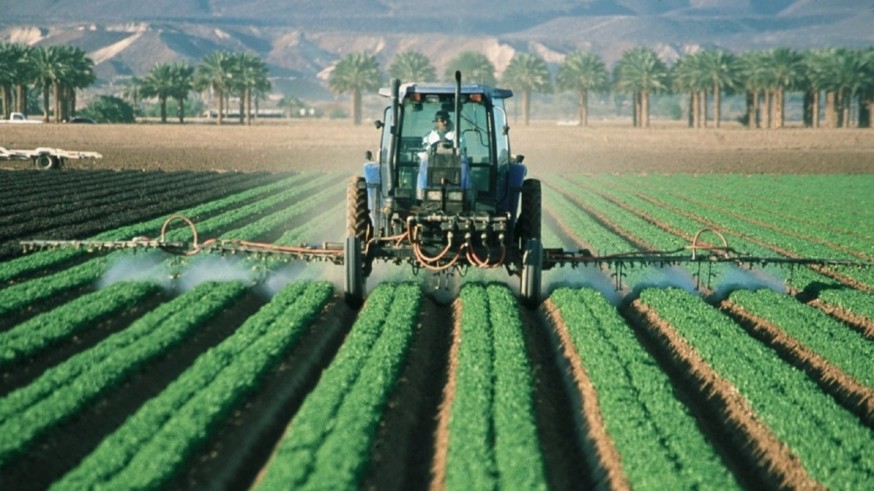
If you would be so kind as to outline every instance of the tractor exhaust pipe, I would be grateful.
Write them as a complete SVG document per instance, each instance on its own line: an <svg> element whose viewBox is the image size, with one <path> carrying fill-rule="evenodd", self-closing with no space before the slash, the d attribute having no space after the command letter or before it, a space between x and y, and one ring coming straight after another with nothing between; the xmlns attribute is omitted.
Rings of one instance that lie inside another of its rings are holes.
<svg viewBox="0 0 874 491"><path fill-rule="evenodd" d="M394 77L391 81L391 111L392 117L391 126L389 129L391 135L389 149L389 154L387 160L390 171L386 173L388 179L383 188L388 190L390 196L394 196L395 183L397 179L396 151L398 147L399 130L398 126L399 108L399 94L400 80Z"/></svg>
<svg viewBox="0 0 874 491"><path fill-rule="evenodd" d="M455 118L454 125L454 140L453 144L456 155L460 154L460 111L461 103L460 99L461 91L461 73L458 69L455 73L455 88L454 111Z"/></svg>

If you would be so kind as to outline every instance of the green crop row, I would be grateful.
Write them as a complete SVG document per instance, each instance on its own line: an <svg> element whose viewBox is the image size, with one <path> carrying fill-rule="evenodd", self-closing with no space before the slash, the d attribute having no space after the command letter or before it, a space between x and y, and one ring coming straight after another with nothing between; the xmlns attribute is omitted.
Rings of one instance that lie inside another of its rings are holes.
<svg viewBox="0 0 874 491"><path fill-rule="evenodd" d="M644 188L657 192L682 190L683 195L698 197L712 203L719 203L743 213L752 212L782 227L788 227L792 230L808 230L814 232L825 229L836 236L874 239L874 229L860 230L858 224L874 221L874 204L869 196L872 185L871 176L855 175L775 175L761 176L717 175L713 176L695 175L647 176L599 176L600 180L622 181L635 188Z"/></svg>
<svg viewBox="0 0 874 491"><path fill-rule="evenodd" d="M676 396L666 375L640 343L614 307L595 290L562 288L553 292L550 298L559 310L581 361L598 394L598 401L605 426L614 443L630 486L634 489L737 489L738 485L699 429L694 418Z"/></svg>
<svg viewBox="0 0 874 491"><path fill-rule="evenodd" d="M446 489L462 489L466 490L511 488L526 489L544 489L548 488L536 427L530 363L527 358L521 323L515 299L505 286L466 285L460 292L461 310L460 347L458 351L455 392L449 422L449 443L446 459L445 481Z"/></svg>
<svg viewBox="0 0 874 491"><path fill-rule="evenodd" d="M269 215L233 231L223 235L223 239L246 239L259 237L318 207L323 206L328 197L333 193L340 193L345 185L330 183L336 180L336 176L328 175L314 181L314 185L323 188L321 192L298 201L276 213Z"/></svg>
<svg viewBox="0 0 874 491"><path fill-rule="evenodd" d="M659 219L691 235L712 221L710 215L699 212L698 222L683 215L680 211L688 209L689 204L671 197L669 192L658 187L645 186L646 181L635 181L630 185L617 178L600 177L596 179L598 187L605 190L630 206ZM821 285L839 286L834 280L805 267L797 267L790 270L776 266L769 266L764 269L771 277L782 278L791 286L800 291ZM824 301L837 305L844 305L855 313L874 320L874 305L867 294L860 292L843 290L836 292L826 288L819 294ZM745 254L763 257L784 256L752 242L743 236L725 232L730 246ZM649 195L659 201L664 202L664 206L659 206L637 196L637 194ZM714 241L714 236L708 234L701 238ZM730 228L733 222L722 222ZM679 186L672 185L672 189ZM722 268L723 273L727 270Z"/></svg>
<svg viewBox="0 0 874 491"><path fill-rule="evenodd" d="M102 442L80 465L54 484L53 489L133 488L152 489L162 486L185 464L187 458L238 405L246 395L257 389L260 380L296 343L310 326L332 294L332 287L326 283L295 283L286 288L240 326L233 335L200 356L190 367L156 397L147 402L116 431Z"/></svg>
<svg viewBox="0 0 874 491"><path fill-rule="evenodd" d="M160 306L135 322L125 330L110 336L97 345L48 370L31 384L15 391L0 400L0 465L4 464L10 457L24 450L30 442L51 427L76 413L104 391L116 386L143 364L165 352L170 347L180 342L200 326L215 316L245 292L245 286L239 283L205 283L190 292Z"/></svg>
<svg viewBox="0 0 874 491"><path fill-rule="evenodd" d="M82 296L51 311L33 318L7 331L0 333L0 367L9 366L24 358L30 357L54 343L83 331L108 318L133 306L159 290L158 285L142 282L125 282L116 284L99 291Z"/></svg>
<svg viewBox="0 0 874 491"><path fill-rule="evenodd" d="M84 263L55 274L12 285L0 291L0 315L20 309L34 302L46 299L73 288L80 287L95 281L101 276L112 261L128 255L132 252L122 250L91 259ZM320 187L337 177L330 174L315 179L303 185L255 202L243 207L223 213L197 224L198 232L202 235L216 232L248 216L257 214L281 202L291 200L295 196L315 187ZM184 240L190 238L190 230L186 227L167 232L168 240ZM142 229L142 224L134 226L137 230ZM158 223L156 230L160 230L161 225ZM166 219L160 219L161 224Z"/></svg>
<svg viewBox="0 0 874 491"><path fill-rule="evenodd" d="M398 380L417 324L421 291L418 285L382 284L372 292L352 329L331 364L324 372L316 387L306 399L292 421L259 485L258 489L354 489L362 478L369 460L370 452L383 411Z"/></svg>
<svg viewBox="0 0 874 491"><path fill-rule="evenodd" d="M0 283L5 283L26 274L48 268L78 256L88 253L78 249L61 249L57 250L38 252L8 261L0 263ZM217 200L216 200L177 212L196 220L200 216L214 213L255 197L293 186L304 179L308 178L313 174L299 174L268 185L261 186ZM90 240L108 241L113 240L127 240L139 236L156 236L167 217L160 217L155 219L101 233L90 238Z"/></svg>
<svg viewBox="0 0 874 491"><path fill-rule="evenodd" d="M717 373L731 383L747 401L757 417L767 425L779 439L786 443L812 477L830 488L859 489L866 488L874 476L874 431L837 403L802 372L785 363L776 352L748 335L743 329L699 298L675 289L647 289L640 294L640 301L658 312L659 316L674 327L677 331Z"/></svg>
<svg viewBox="0 0 874 491"><path fill-rule="evenodd" d="M737 212L719 202L703 202L690 196L686 193L679 193L675 190L676 186L672 184L669 188L658 190L658 199L679 209L687 210L692 208L700 216L706 216L709 221L719 223L741 235L759 240L778 248L784 249L805 257L848 260L858 260L858 258L841 250L780 232L767 227L739 217ZM862 270L837 266L831 268L874 288L874 269ZM870 250L870 243L864 240L861 244L862 251Z"/></svg>
<svg viewBox="0 0 874 491"><path fill-rule="evenodd" d="M778 326L785 332L805 346L823 357L860 382L870 387L874 387L874 373L871 363L874 358L874 344L859 333L848 328L819 310L801 304L792 298L769 290L736 291L729 297L734 303Z"/></svg>

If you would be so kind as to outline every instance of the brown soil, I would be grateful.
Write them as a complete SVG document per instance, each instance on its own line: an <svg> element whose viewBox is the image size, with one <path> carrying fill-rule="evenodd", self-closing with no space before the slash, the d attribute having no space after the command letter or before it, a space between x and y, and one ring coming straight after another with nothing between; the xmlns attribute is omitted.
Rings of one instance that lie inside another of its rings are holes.
<svg viewBox="0 0 874 491"><path fill-rule="evenodd" d="M429 490L438 491L445 489L445 473L450 436L449 431L449 425L456 388L456 378L458 366L458 357L460 349L462 327L461 323L462 303L460 299L456 299L452 305L452 316L453 320L447 372L447 379L444 387L442 400L437 417L437 425L434 446L434 455L431 470L431 479Z"/></svg>
<svg viewBox="0 0 874 491"><path fill-rule="evenodd" d="M562 126L540 121L529 126L514 126L511 132L512 151L525 155L530 175L546 172L595 172L790 173L874 173L874 129L814 129L748 130L732 124L721 129L689 129L666 123L647 129L635 129L623 124L603 123L585 128ZM96 161L70 161L67 167L84 169L201 170L253 170L278 171L329 170L359 172L365 150L376 151L380 133L371 125L354 126L348 121L295 121L261 123L253 126L200 124L74 125L5 125L1 145L14 150L44 147L100 152L104 158ZM0 162L2 168L30 168L29 162Z"/></svg>

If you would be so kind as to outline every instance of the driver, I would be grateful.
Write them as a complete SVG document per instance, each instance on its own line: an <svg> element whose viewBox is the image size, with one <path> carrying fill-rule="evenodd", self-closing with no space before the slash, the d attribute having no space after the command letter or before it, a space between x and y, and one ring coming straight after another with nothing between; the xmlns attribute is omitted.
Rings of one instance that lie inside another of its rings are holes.
<svg viewBox="0 0 874 491"><path fill-rule="evenodd" d="M423 138L423 145L426 150L435 143L443 141L454 141L455 134L452 128L452 123L449 119L448 111L440 110L436 112L433 122L435 127Z"/></svg>
<svg viewBox="0 0 874 491"><path fill-rule="evenodd" d="M447 145L451 145L455 138L455 133L448 112L444 110L438 110L435 114L433 122L435 127L427 134L423 138L423 144L424 150L419 154L420 158L420 163L417 184L417 198L421 200L424 195L424 190L427 186L428 152L431 147L436 144ZM461 187L466 190L468 186L468 168L466 156L462 155L461 160Z"/></svg>

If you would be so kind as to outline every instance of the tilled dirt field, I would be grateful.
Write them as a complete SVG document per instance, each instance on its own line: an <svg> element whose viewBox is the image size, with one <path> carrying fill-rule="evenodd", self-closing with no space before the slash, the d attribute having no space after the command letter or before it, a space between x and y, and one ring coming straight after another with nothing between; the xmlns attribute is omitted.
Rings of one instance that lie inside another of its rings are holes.
<svg viewBox="0 0 874 491"><path fill-rule="evenodd" d="M596 173L600 172L809 173L874 173L874 129L814 129L748 130L732 124L720 129L693 130L666 123L647 129L635 129L620 123L601 123L584 128L537 121L528 127L514 126L511 131L512 151L525 155L530 174L542 171ZM0 145L16 149L43 147L97 151L105 156L101 161L69 161L69 168L92 169L291 171L332 170L358 172L365 150L377 151L379 131L369 124L354 126L347 121L330 120L259 124L253 126L189 124L91 125L6 125L0 129ZM28 162L0 162L2 168L27 168Z"/></svg>

